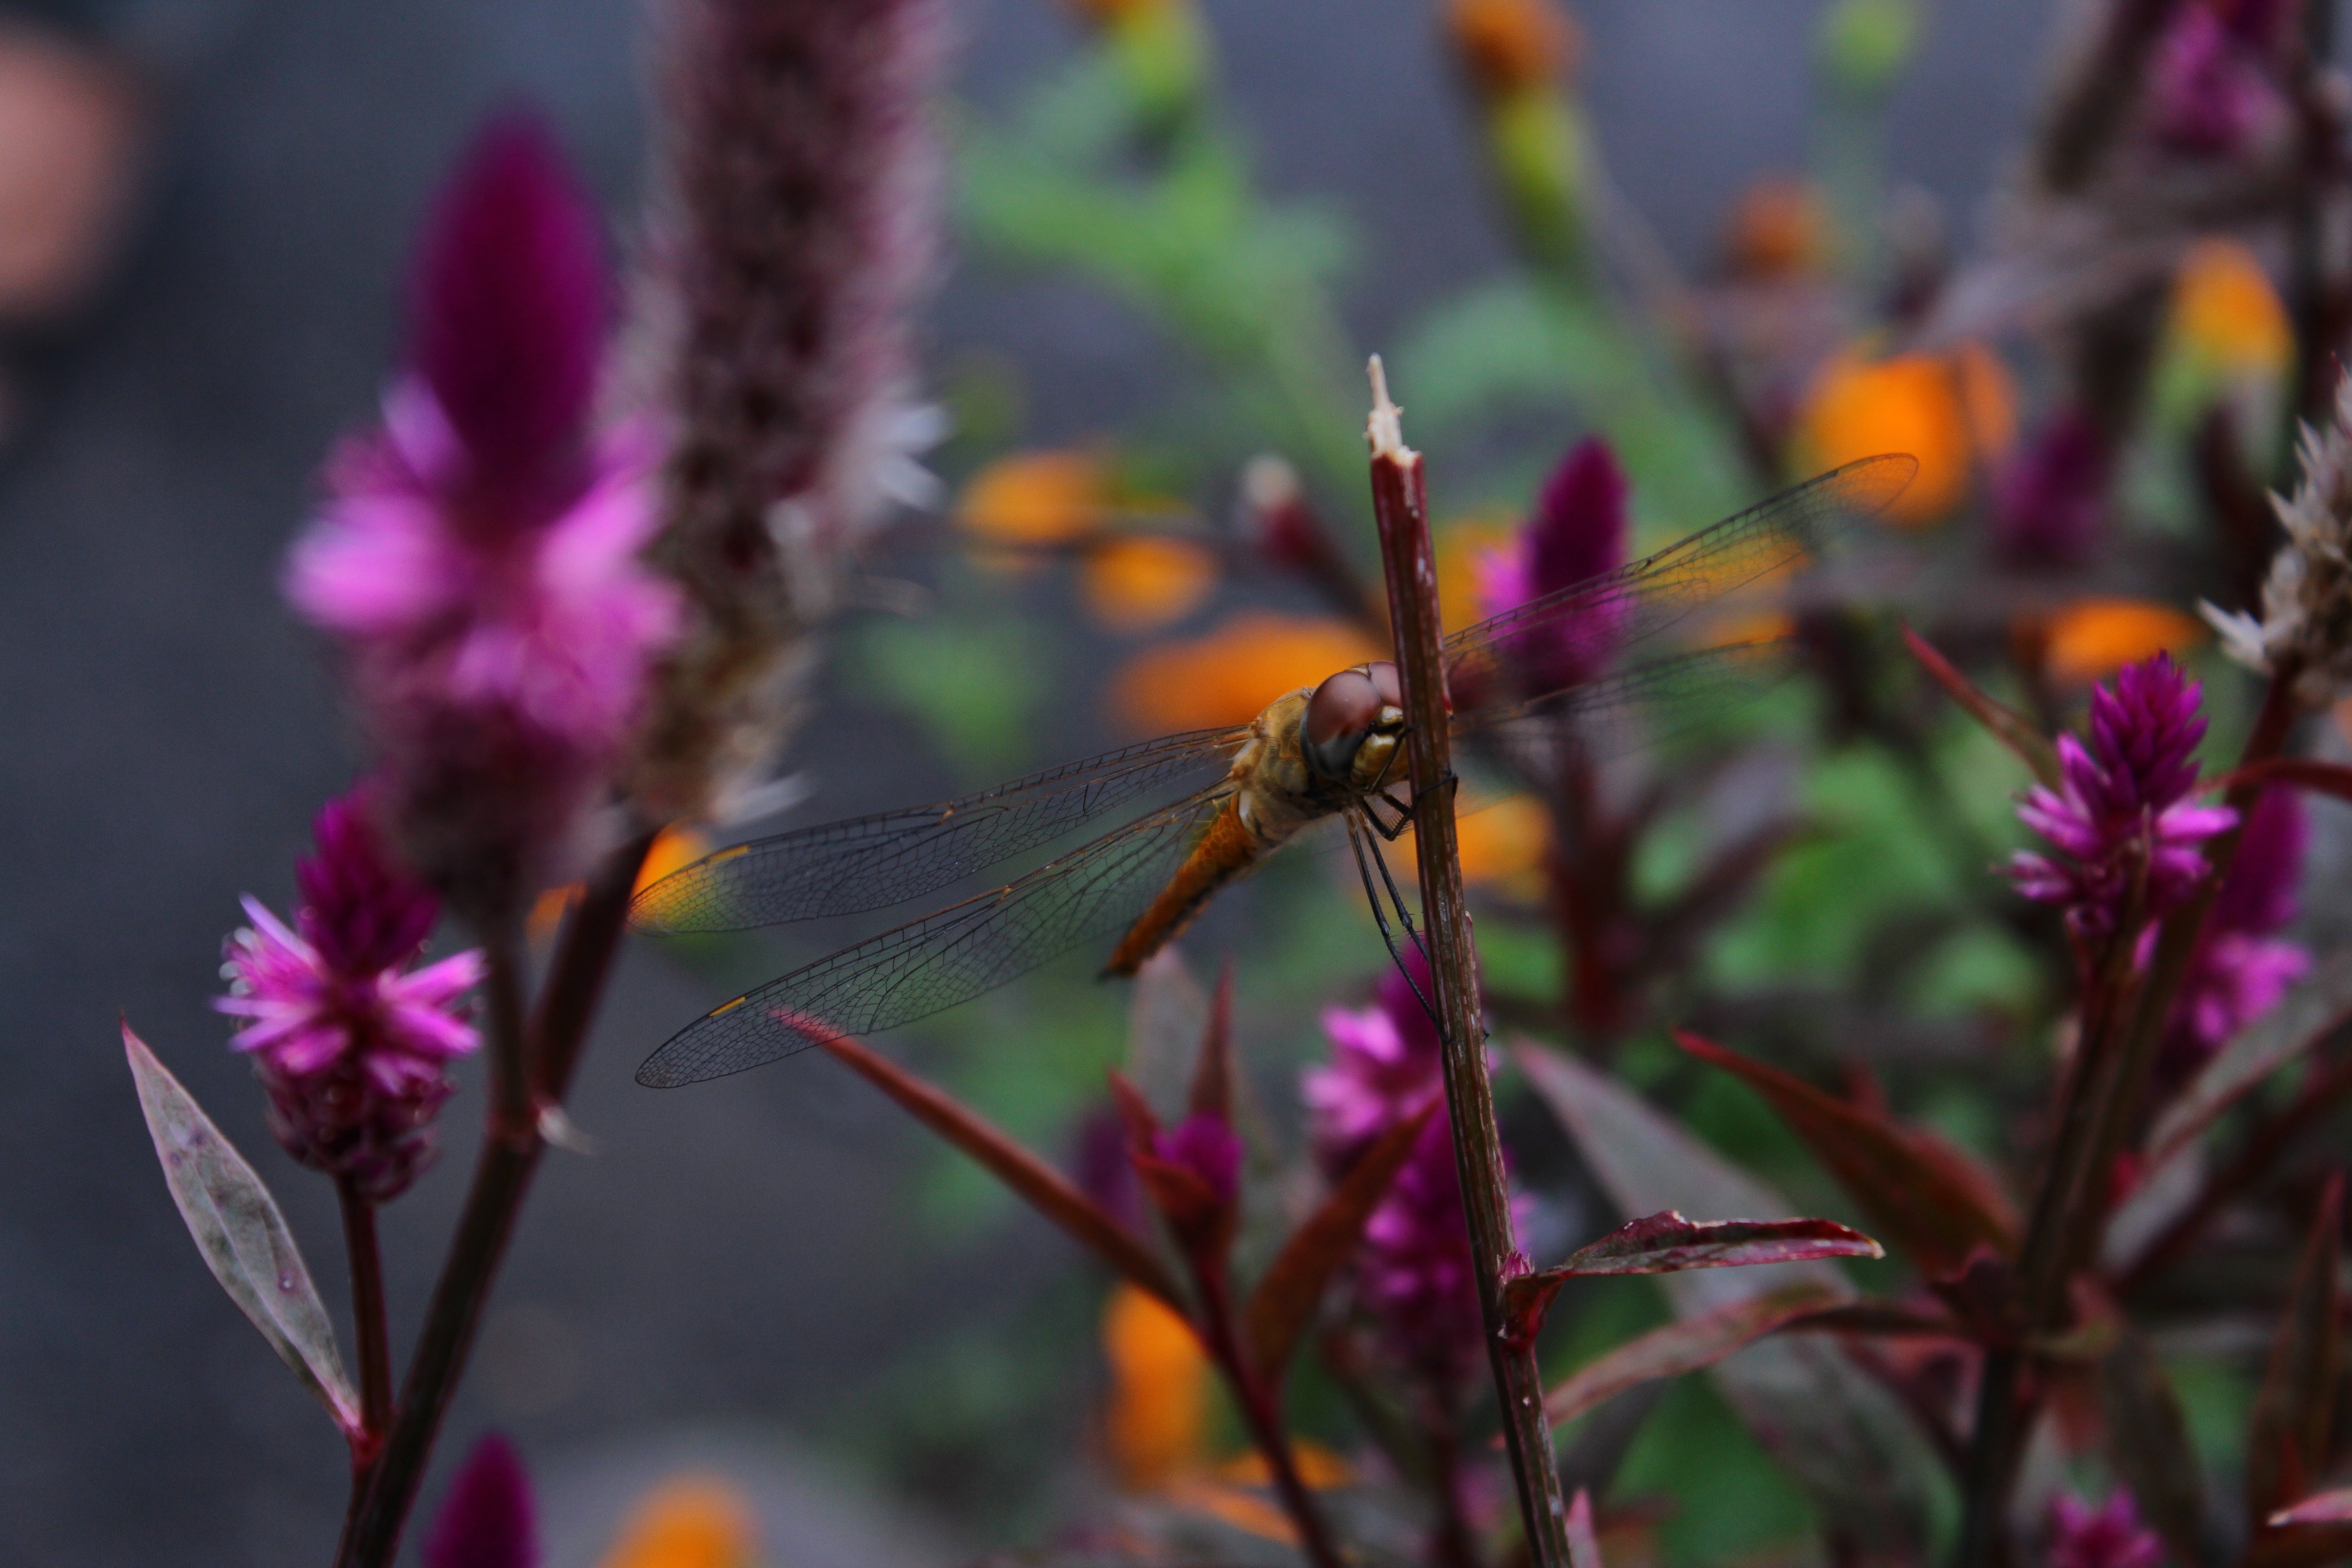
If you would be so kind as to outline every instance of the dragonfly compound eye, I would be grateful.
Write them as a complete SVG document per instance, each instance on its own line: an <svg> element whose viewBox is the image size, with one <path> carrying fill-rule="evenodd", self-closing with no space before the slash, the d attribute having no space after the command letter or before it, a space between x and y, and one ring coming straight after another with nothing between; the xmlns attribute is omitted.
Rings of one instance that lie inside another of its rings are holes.
<svg viewBox="0 0 2352 1568"><path fill-rule="evenodd" d="M1356 755L1385 705L1394 705L1383 692L1375 671L1386 668L1391 687L1395 682L1392 666L1353 667L1327 678L1310 696L1301 727L1302 751L1317 775L1335 782L1348 779Z"/></svg>

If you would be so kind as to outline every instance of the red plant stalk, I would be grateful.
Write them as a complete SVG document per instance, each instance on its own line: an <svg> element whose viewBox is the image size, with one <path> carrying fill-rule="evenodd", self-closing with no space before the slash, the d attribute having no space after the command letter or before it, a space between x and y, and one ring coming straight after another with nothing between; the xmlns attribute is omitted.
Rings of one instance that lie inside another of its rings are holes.
<svg viewBox="0 0 2352 1568"><path fill-rule="evenodd" d="M336 1182L352 1278L352 1303L361 1386L362 1424L351 1445L355 1483L373 1463L393 1414L390 1358L383 1281L373 1204L359 1191L356 1182L346 1174Z"/></svg>
<svg viewBox="0 0 2352 1568"><path fill-rule="evenodd" d="M1398 408L1389 399L1380 360L1370 362L1375 401L1368 429L1371 483L1408 726L1406 736L1423 910L1441 1030L1444 1082L1490 1363L1530 1556L1537 1568L1568 1568L1566 1513L1542 1404L1544 1390L1532 1342L1515 1342L1507 1331L1502 1287L1506 1264L1516 1256L1507 1180L1486 1064L1475 955L1459 864L1437 590L1421 458L1402 444Z"/></svg>
<svg viewBox="0 0 2352 1568"><path fill-rule="evenodd" d="M390 1568L446 1409L460 1380L489 1294L545 1142L541 1114L557 1109L610 970L638 869L653 838L647 832L622 846L600 868L565 926L540 1010L527 1021L520 1004L523 984L515 944L495 941L490 945L491 1107L473 1181L438 1280L379 1458L355 1482L355 1500L336 1557L337 1568Z"/></svg>
<svg viewBox="0 0 2352 1568"><path fill-rule="evenodd" d="M1242 1344L1222 1259L1194 1259L1193 1276L1200 1298L1198 1321L1204 1346L1234 1396L1255 1445L1266 1461L1277 1497L1298 1533L1304 1552L1318 1568L1343 1568L1344 1562L1299 1472L1278 1407L1277 1394L1257 1373Z"/></svg>

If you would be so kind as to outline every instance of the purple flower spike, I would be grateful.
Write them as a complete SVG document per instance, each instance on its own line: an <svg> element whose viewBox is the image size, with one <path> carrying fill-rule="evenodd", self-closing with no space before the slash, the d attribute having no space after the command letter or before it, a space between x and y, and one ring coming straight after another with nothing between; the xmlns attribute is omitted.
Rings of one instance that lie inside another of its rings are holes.
<svg viewBox="0 0 2352 1568"><path fill-rule="evenodd" d="M2070 409L2055 416L2003 473L1998 485L1993 531L1994 545L2002 557L2025 564L2077 565L2089 558L2098 545L2106 510L2106 497L2113 468L2113 445L2105 434L2081 411Z"/></svg>
<svg viewBox="0 0 2352 1568"><path fill-rule="evenodd" d="M537 1568L541 1559L534 1504L529 1476L516 1449L507 1437L493 1432L478 1440L458 1470L423 1543L423 1568Z"/></svg>
<svg viewBox="0 0 2352 1568"><path fill-rule="evenodd" d="M1495 616L1603 574L1624 563L1627 536L1628 481L1607 444L1588 437L1561 459L1538 493L1536 510L1509 550L1490 554L1480 564L1480 595L1485 615ZM1549 691L1590 679L1606 665L1622 628L1624 604L1606 600L1581 619L1533 629L1518 637L1513 650L1531 691Z"/></svg>
<svg viewBox="0 0 2352 1568"><path fill-rule="evenodd" d="M413 273L412 330L414 364L467 459L468 472L485 489L500 493L542 482L576 448L594 392L609 300L599 220L547 128L529 112L512 112L480 132L431 220ZM466 515L492 527L518 522L513 507L489 504Z"/></svg>
<svg viewBox="0 0 2352 1568"><path fill-rule="evenodd" d="M1172 1129L1158 1133L1153 1140L1153 1152L1160 1159L1194 1175L1220 1208L1229 1208L1237 1201L1243 1145L1224 1118L1212 1111L1193 1114Z"/></svg>
<svg viewBox="0 0 2352 1568"><path fill-rule="evenodd" d="M2073 1495L2061 1495L2053 1500L2045 1555L2046 1568L2157 1568L2166 1555L2161 1538L2143 1525L2130 1492L2118 1489L2096 1510Z"/></svg>
<svg viewBox="0 0 2352 1568"><path fill-rule="evenodd" d="M2057 740L2063 776L2059 790L2036 785L2018 809L2021 819L2061 852L2060 858L2020 851L2009 870L2018 890L2029 899L2065 906L2070 927L2084 941L2115 933L2134 879L2136 858L2146 853L2145 915L2152 921L2179 905L2206 872L2201 843L2235 824L2235 814L2226 807L2196 805L2187 798L2196 780L2195 751L2207 728L2198 710L2201 691L2162 653L2127 668L2092 695L2089 747L2070 733Z"/></svg>
<svg viewBox="0 0 2352 1568"><path fill-rule="evenodd" d="M2154 135L2168 151L2191 157L2214 158L2238 153L2285 112L2284 101L2272 73L2285 36L2284 24L2294 8L2277 0L2240 0L2235 4L2196 3L2184 5L2160 42L2151 68L2150 93Z"/></svg>
<svg viewBox="0 0 2352 1568"><path fill-rule="evenodd" d="M489 131L453 187L420 263L415 371L390 390L381 429L347 442L329 467L329 504L292 550L285 586L297 611L342 643L359 707L383 758L383 809L405 856L429 884L477 921L512 914L537 888L572 874L580 821L619 760L642 708L649 662L676 635L680 595L640 559L658 526L654 443L642 429L593 438L586 422L600 343L603 279L592 212L575 194L545 132L517 120Z"/></svg>
<svg viewBox="0 0 2352 1568"><path fill-rule="evenodd" d="M478 1034L466 1020L463 999L482 976L480 954L470 951L409 973L401 968L417 954L437 912L437 900L393 865L359 801L346 797L320 813L318 854L298 868L304 901L291 928L249 897L244 905L254 924L234 934L225 950L231 989L215 1008L243 1021L231 1047L250 1056L269 1096L271 1131L297 1162L352 1183L363 1195L381 1203L407 1189L434 1156L433 1120L450 1091L446 1065L477 1047Z"/></svg>

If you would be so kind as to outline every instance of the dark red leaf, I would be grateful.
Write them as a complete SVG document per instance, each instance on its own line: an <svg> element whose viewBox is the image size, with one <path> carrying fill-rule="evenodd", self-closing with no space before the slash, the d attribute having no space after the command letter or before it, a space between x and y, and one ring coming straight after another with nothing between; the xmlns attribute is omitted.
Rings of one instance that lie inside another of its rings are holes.
<svg viewBox="0 0 2352 1568"><path fill-rule="evenodd" d="M1759 1338L1801 1320L1843 1305L1837 1291L1810 1281L1749 1298L1654 1329L1606 1352L1550 1390L1546 1396L1546 1415L1555 1426L1563 1425L1638 1384L1708 1368Z"/></svg>
<svg viewBox="0 0 2352 1568"><path fill-rule="evenodd" d="M2234 771L2210 784L2209 788L2232 790L2274 784L2288 785L2352 802L2352 767L2309 758L2282 757L2265 760Z"/></svg>
<svg viewBox="0 0 2352 1568"><path fill-rule="evenodd" d="M1411 1153L1439 1102L1391 1129L1359 1157L1345 1177L1289 1237L1256 1285L1244 1307L1244 1330L1256 1366L1267 1383L1277 1384L1331 1278L1356 1252L1366 1223Z"/></svg>
<svg viewBox="0 0 2352 1568"><path fill-rule="evenodd" d="M1031 1205L1137 1286L1189 1318L1189 1311L1170 1273L1141 1242L1052 1166L943 1090L914 1076L846 1037L830 1036L817 1044L883 1090L917 1119L971 1157Z"/></svg>
<svg viewBox="0 0 2352 1568"><path fill-rule="evenodd" d="M1675 1037L1685 1050L1732 1073L1759 1091L1870 1217L1874 1229L1903 1250L1926 1275L1941 1278L1962 1269L1979 1245L2010 1255L2015 1248L2016 1222L1995 1180L1958 1152L1925 1132L1847 1103L1783 1071L1682 1031Z"/></svg>
<svg viewBox="0 0 2352 1568"><path fill-rule="evenodd" d="M1193 1115L1213 1114L1231 1123L1234 1118L1234 1082L1232 1026L1234 975L1230 961L1223 968L1199 1050L1190 1092L1190 1110Z"/></svg>
<svg viewBox="0 0 2352 1568"><path fill-rule="evenodd" d="M2325 1524L2352 1523L2352 1489L2340 1489L2313 1495L2272 1514L2266 1522L2273 1527L2286 1527Z"/></svg>
<svg viewBox="0 0 2352 1568"><path fill-rule="evenodd" d="M2338 952L2294 984L2281 1000L2227 1042L2162 1110L2147 1135L2145 1166L2150 1170L2164 1165L2271 1074L2310 1052L2352 1014L2352 952Z"/></svg>
<svg viewBox="0 0 2352 1568"><path fill-rule="evenodd" d="M2338 1278L2342 1249L2343 1179L2340 1173L2330 1177L2318 1205L2272 1348L2264 1377L2250 1419L2247 1460L2247 1499L2250 1519L2259 1523L2305 1495L2326 1468L2340 1358L2337 1326L2340 1305Z"/></svg>
<svg viewBox="0 0 2352 1568"><path fill-rule="evenodd" d="M1912 654L1939 686L2030 768L2039 782L2054 789L2062 784L2058 758L2053 743L2029 719L1983 692L1926 640L1906 626L1903 634Z"/></svg>
<svg viewBox="0 0 2352 1568"><path fill-rule="evenodd" d="M1672 1273L1688 1269L1774 1264L1837 1257L1883 1258L1883 1249L1868 1237L1833 1221L1806 1218L1774 1221L1735 1220L1695 1222L1672 1210L1633 1220L1550 1268L1507 1279L1504 1285L1506 1313L1514 1337L1532 1340L1552 1299L1567 1279L1593 1276Z"/></svg>

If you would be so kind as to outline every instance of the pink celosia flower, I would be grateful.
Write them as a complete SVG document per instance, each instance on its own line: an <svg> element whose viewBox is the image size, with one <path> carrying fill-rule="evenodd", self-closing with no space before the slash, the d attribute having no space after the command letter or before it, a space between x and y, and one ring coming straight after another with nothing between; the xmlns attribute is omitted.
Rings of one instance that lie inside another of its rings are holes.
<svg viewBox="0 0 2352 1568"><path fill-rule="evenodd" d="M1607 444L1590 437L1577 445L1556 467L1538 494L1535 511L1508 549L1486 554L1477 563L1481 608L1489 617L1603 574L1624 563L1626 547L1628 483ZM1529 692L1547 692L1590 679L1606 665L1622 633L1627 602L1603 599L1580 617L1531 628L1514 641L1510 650Z"/></svg>
<svg viewBox="0 0 2352 1568"><path fill-rule="evenodd" d="M657 524L650 466L658 454L641 432L593 440L587 428L607 293L594 216L546 134L529 121L507 120L483 133L434 218L415 269L411 370L387 395L382 428L347 443L330 466L330 504L292 552L286 588L297 610L344 644L355 694L383 758L389 813L420 871L474 913L514 902L553 870L552 859L619 753L642 700L647 660L674 633L677 593L637 560Z"/></svg>
<svg viewBox="0 0 2352 1568"><path fill-rule="evenodd" d="M2106 509L2108 486L2113 468L2113 443L2099 426L2080 411L2069 409L2055 416L2003 471L1997 486L1992 542L2002 556L2028 564L2077 564L2088 558L2097 546Z"/></svg>
<svg viewBox="0 0 2352 1568"><path fill-rule="evenodd" d="M479 1439L459 1468L424 1542L421 1553L424 1568L538 1568L541 1559L534 1500L527 1471L510 1440L494 1432Z"/></svg>
<svg viewBox="0 0 2352 1568"><path fill-rule="evenodd" d="M2159 143L2168 151L2193 157L2220 157L2241 152L2267 127L2284 121L2286 103L2273 75L2287 22L2296 7L2277 0L2196 0L2181 6L2158 46L2150 68L2151 126Z"/></svg>
<svg viewBox="0 0 2352 1568"><path fill-rule="evenodd" d="M1482 1317L1450 1126L1441 1104L1366 1226L1355 1266L1358 1296L1396 1358L1441 1388L1453 1388L1474 1364L1481 1344ZM1436 1031L1402 975L1391 971L1381 983L1377 1006L1363 1010L1327 1009L1322 1019L1333 1049L1329 1064L1307 1070L1302 1081L1312 1145L1325 1173L1337 1180L1381 1134L1443 1097L1443 1069ZM1413 952L1406 958L1424 995L1431 985L1426 963ZM1523 1201L1514 1198L1514 1222L1524 1220Z"/></svg>
<svg viewBox="0 0 2352 1568"><path fill-rule="evenodd" d="M2206 872L2201 843L2235 824L2235 814L2226 807L2196 805L2187 798L2196 780L2195 751L2207 728L2198 710L2202 688L2183 677L2168 654L2126 667L2092 695L2089 747L2071 733L2057 738L2063 777L2059 790L2036 785L2018 809L2020 818L2062 853L2057 857L2021 851L2013 857L2009 874L2024 897L2065 907L2069 928L2085 942L2115 932L2139 862L2145 859L2145 914L2152 921L2180 904Z"/></svg>
<svg viewBox="0 0 2352 1568"><path fill-rule="evenodd" d="M2226 879L2218 890L2178 998L2162 1057L2168 1076L2194 1069L2247 1025L2268 1011L2310 966L2311 955L2303 945L2274 937L2295 918L2307 826L2301 801L2292 789L2266 790L2251 811Z"/></svg>
<svg viewBox="0 0 2352 1568"><path fill-rule="evenodd" d="M231 1046L251 1056L269 1097L272 1131L298 1162L356 1183L364 1194L381 1202L404 1190L433 1157L431 1121L450 1091L446 1064L475 1048L478 1037L465 1017L462 999L482 976L480 955L471 951L412 972L402 969L421 949L437 912L437 900L391 865L357 801L348 796L323 808L317 822L318 855L298 868L303 900L292 929L249 896L243 903L254 924L234 934L225 952L231 993L215 1003L218 1010L245 1021Z"/></svg>
<svg viewBox="0 0 2352 1568"><path fill-rule="evenodd" d="M2046 1568L2157 1568L2166 1555L2160 1537L2143 1525L2130 1492L2118 1489L2096 1510L2074 1496L2063 1494L2053 1500L2045 1553Z"/></svg>

